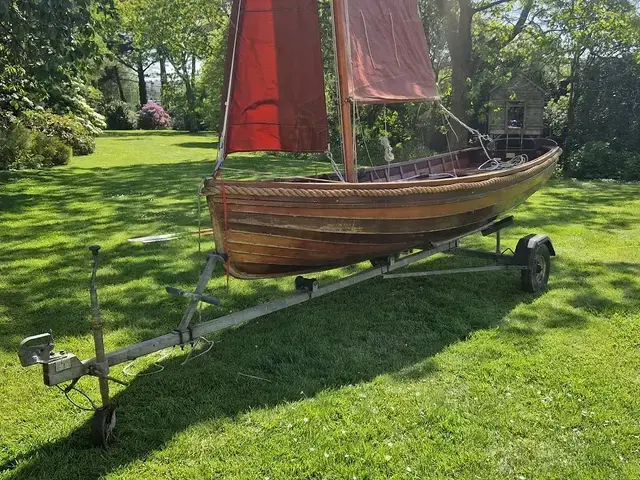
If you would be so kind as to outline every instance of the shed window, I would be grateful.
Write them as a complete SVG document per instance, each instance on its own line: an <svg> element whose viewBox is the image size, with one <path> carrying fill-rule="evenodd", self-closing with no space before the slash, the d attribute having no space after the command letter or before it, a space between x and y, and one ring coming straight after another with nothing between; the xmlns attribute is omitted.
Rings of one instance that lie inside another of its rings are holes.
<svg viewBox="0 0 640 480"><path fill-rule="evenodd" d="M507 103L507 128L514 129L519 129L523 128L524 123L525 111L525 106L524 102L519 102L511 101Z"/></svg>

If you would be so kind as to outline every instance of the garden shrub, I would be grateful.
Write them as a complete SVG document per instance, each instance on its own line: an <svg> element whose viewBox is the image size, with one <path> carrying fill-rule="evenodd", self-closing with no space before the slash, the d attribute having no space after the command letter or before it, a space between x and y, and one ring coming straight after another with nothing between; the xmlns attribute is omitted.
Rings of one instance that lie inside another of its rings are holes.
<svg viewBox="0 0 640 480"><path fill-rule="evenodd" d="M179 109L173 108L170 112L171 119L172 123L172 129L180 131L187 130L187 124L184 112Z"/></svg>
<svg viewBox="0 0 640 480"><path fill-rule="evenodd" d="M138 115L138 127L146 130L167 129L171 128L171 118L170 116L161 105L155 102L149 102L142 107Z"/></svg>
<svg viewBox="0 0 640 480"><path fill-rule="evenodd" d="M130 107L128 103L120 100L114 100L101 105L101 111L106 119L106 128L110 130L133 130L137 128L137 118L135 112Z"/></svg>
<svg viewBox="0 0 640 480"><path fill-rule="evenodd" d="M618 176L616 169L616 165L612 164L613 152L608 143L599 141L594 142L589 142L580 147L572 151L568 160L567 169L568 173L572 176L583 179L610 178L614 178Z"/></svg>
<svg viewBox="0 0 640 480"><path fill-rule="evenodd" d="M96 96L97 92L92 95L92 89L79 82L75 81L70 85L68 92L57 92L54 111L71 117L79 124L83 127L87 135L95 137L101 134L102 130L106 128L106 124L104 116L97 112L87 101L87 97Z"/></svg>
<svg viewBox="0 0 640 480"><path fill-rule="evenodd" d="M30 167L34 168L39 167L47 167L63 165L67 164L71 157L72 149L58 138L53 136L48 136L41 132L33 132L31 154Z"/></svg>
<svg viewBox="0 0 640 480"><path fill-rule="evenodd" d="M0 168L6 170L23 168L27 167L30 159L31 137L30 131L23 125L19 122L15 122L7 127L0 129Z"/></svg>
<svg viewBox="0 0 640 480"><path fill-rule="evenodd" d="M573 150L568 160L567 169L569 175L582 179L610 179L628 181L640 180L640 153L629 151L620 151L613 149L609 143L600 141L588 142L579 148Z"/></svg>
<svg viewBox="0 0 640 480"><path fill-rule="evenodd" d="M623 174L621 179L628 181L640 181L640 152L622 152L620 155L620 159L622 166L622 172Z"/></svg>
<svg viewBox="0 0 640 480"><path fill-rule="evenodd" d="M48 111L40 110L34 110L25 113L25 123L33 130L41 132L50 137L54 136L60 139L73 150L73 154L78 156L87 155L95 151L95 140L93 131L81 122L74 114L58 115Z"/></svg>
<svg viewBox="0 0 640 480"><path fill-rule="evenodd" d="M96 147L96 142L94 137L89 135L73 135L66 143L72 148L73 154L77 156L81 156L88 155L94 152Z"/></svg>

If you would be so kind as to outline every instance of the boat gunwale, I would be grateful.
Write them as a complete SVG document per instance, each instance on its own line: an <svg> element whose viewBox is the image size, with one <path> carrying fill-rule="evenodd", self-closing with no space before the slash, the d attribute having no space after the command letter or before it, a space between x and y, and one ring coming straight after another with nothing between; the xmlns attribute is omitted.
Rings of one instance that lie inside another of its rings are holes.
<svg viewBox="0 0 640 480"><path fill-rule="evenodd" d="M206 196L220 196L219 186L223 184L233 186L256 188L270 188L298 190L389 190L431 186L435 187L452 185L461 187L467 183L472 188L474 183L507 176L526 171L544 163L555 160L561 155L562 149L556 145L552 147L541 147L549 150L536 158L521 165L501 170L491 171L460 177L455 177L443 179L428 179L409 181L400 180L391 182L371 182L349 183L345 182L325 183L279 180L234 180L207 178L205 184L202 194ZM392 166L409 165L440 156L441 155L392 164ZM479 150L475 148L457 151L450 154ZM371 169L363 169L364 173Z"/></svg>
<svg viewBox="0 0 640 480"><path fill-rule="evenodd" d="M453 191L449 192L443 192L439 194L449 193L449 196L437 199L432 202L425 202L423 198L432 196L435 194L411 194L416 197L422 197L423 201L403 201L396 204L385 203L383 204L363 201L372 197L358 197L363 199L362 203L335 203L331 205L332 209L346 210L353 209L376 209L380 208L399 209L409 207L416 207L428 205L449 205L459 203L461 199L458 191ZM228 195L227 204L232 206L235 212L237 207L258 207L265 206L264 197L257 197L237 195ZM291 210L296 209L308 209L321 208L316 198L306 203L301 203L299 198L283 197L272 197L280 203L288 202L280 206ZM482 189L478 189L474 191L466 193L464 199L466 201L470 201L482 198L486 196L488 192ZM519 181L496 188L493 186L490 191L492 193L500 192L511 188L522 182L527 181L530 176ZM542 175L547 169L555 168L551 161L545 168L540 168L538 175ZM289 215L297 216L296 212Z"/></svg>
<svg viewBox="0 0 640 480"><path fill-rule="evenodd" d="M369 210L382 208L403 211L408 207L416 207L449 206L457 204L472 202L487 196L486 192L465 195L463 198L451 199L432 204L418 203L410 205L406 203L395 205L382 207L379 205L355 205L343 204L332 205L332 209L336 208L342 210ZM278 217L297 217L316 218L317 215L300 214L291 210L297 208L295 204L280 207L291 211L289 212L281 212L271 211L267 214ZM498 188L491 191L491 193L502 193L506 191L511 190L526 182L530 181L532 177L527 177L513 183ZM347 219L358 220L367 220L372 217L336 216L323 214L321 218L326 219L343 220ZM435 215L431 217L410 217L394 216L392 220L400 220L415 221L428 218L442 218L443 215ZM547 174L550 169L555 168L555 165L550 164L536 175L541 177ZM310 210L317 209L327 209L326 204L317 204L313 207L297 207L300 208L306 208ZM232 212L248 215L253 213L257 215L259 212L251 212L240 209L234 208ZM453 213L445 216L455 216L460 215L460 213ZM258 223L252 225L263 225Z"/></svg>

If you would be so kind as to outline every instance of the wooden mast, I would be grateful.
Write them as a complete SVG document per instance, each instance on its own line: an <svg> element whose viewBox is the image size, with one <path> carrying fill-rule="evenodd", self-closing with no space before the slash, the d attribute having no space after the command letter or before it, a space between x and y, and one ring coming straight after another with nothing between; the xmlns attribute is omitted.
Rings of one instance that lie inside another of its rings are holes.
<svg viewBox="0 0 640 480"><path fill-rule="evenodd" d="M337 75L339 87L338 95L339 99L342 129L342 147L346 178L347 182L357 183L357 175L355 163L355 153L353 141L353 128L351 118L351 103L349 99L349 94L348 79L349 71L348 44L349 40L346 31L345 0L333 0L333 17L336 45L335 45L337 61Z"/></svg>

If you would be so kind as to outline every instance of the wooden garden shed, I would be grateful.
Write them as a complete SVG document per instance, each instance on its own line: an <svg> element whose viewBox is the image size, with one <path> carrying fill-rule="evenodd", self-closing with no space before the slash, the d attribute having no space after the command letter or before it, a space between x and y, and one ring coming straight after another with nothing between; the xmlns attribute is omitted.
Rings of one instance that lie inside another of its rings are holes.
<svg viewBox="0 0 640 480"><path fill-rule="evenodd" d="M490 100L494 107L489 116L489 134L497 136L504 135L511 137L536 136L542 136L544 127L543 120L544 109L546 102L546 92L538 85L526 77L520 75L512 78L509 83L494 88L490 93Z"/></svg>

